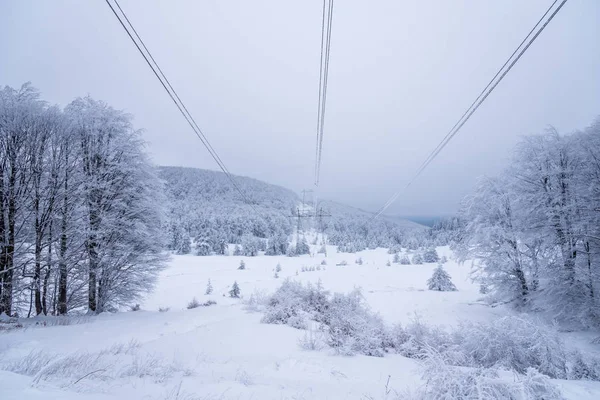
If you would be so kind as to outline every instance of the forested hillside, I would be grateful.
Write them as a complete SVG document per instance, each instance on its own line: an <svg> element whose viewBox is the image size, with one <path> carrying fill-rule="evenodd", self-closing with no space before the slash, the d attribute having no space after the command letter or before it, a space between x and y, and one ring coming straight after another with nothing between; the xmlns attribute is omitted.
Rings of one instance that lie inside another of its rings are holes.
<svg viewBox="0 0 600 400"><path fill-rule="evenodd" d="M159 167L159 175L165 182L169 208L169 249L179 254L194 253L198 255L226 254L227 244L240 244L240 251L246 255L255 255L258 250L266 251L269 255L285 254L292 239L289 235L296 229L297 220L292 218L301 202L300 197L290 190L247 177L234 176L235 181L251 202L246 202L224 174L220 172L191 168L175 167ZM367 248L386 247L399 244L416 248L422 246L426 238L425 227L407 220L380 218L372 221L372 213L331 201L321 200L318 207L326 216L322 218L302 218L300 226L302 231L314 230L326 232L330 244L340 245L340 251L359 251ZM306 205L303 215L315 214L314 207ZM192 241L196 244L192 250Z"/></svg>
<svg viewBox="0 0 600 400"><path fill-rule="evenodd" d="M299 201L298 196L290 190L251 178L235 176L235 181L251 202L246 202L236 190L226 175L220 172L192 168L174 167L159 167L159 175L165 182L169 207L169 217L170 249L178 253L183 254L191 252L189 238L192 238L197 245L195 250L203 256L211 253L224 254L227 243L240 244L246 238L265 238L290 235L292 228L289 217L292 211Z"/></svg>

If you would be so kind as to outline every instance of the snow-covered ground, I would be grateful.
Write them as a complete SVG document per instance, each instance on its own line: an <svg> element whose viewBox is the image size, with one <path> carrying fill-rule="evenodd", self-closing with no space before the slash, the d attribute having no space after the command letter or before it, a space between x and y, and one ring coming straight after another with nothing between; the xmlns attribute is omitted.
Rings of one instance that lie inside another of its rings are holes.
<svg viewBox="0 0 600 400"><path fill-rule="evenodd" d="M391 399L422 384L418 362L391 353L382 358L362 356L346 357L334 355L331 350L302 351L297 343L306 333L288 326L260 324L261 314L247 311L241 300L228 298L228 291L236 280L245 298L256 292L271 293L288 277L305 282L316 282L320 279L327 290L345 292L360 286L370 307L381 314L387 324L406 323L417 317L430 324L452 326L461 320L482 321L496 318L510 311L503 308L491 308L479 302L478 286L469 281L470 266L456 264L448 248L438 248L439 254L449 258L446 268L458 288L458 292L434 292L426 290L426 283L436 264L413 265L385 264L393 259L385 249L369 250L354 254L338 253L331 247L327 258L321 255L299 257L173 256L170 267L162 273L155 291L141 304L141 311L107 314L80 320L74 319L75 324L63 326L33 326L0 334L0 364L11 366L20 373L0 371L0 399L129 399ZM556 381L568 399L600 399L600 382ZM195 296L201 302L214 299L216 305L188 310L186 306ZM35 359L52 359L35 377L27 376L27 371L35 368ZM209 277L214 288L213 295L204 294ZM246 270L237 270L242 258L246 265ZM275 269L278 262L282 269L275 279ZM359 256L363 259L362 266L354 262ZM313 271L302 271L304 267L315 267ZM337 266L344 260L349 265ZM328 265L320 266L324 258Z"/></svg>

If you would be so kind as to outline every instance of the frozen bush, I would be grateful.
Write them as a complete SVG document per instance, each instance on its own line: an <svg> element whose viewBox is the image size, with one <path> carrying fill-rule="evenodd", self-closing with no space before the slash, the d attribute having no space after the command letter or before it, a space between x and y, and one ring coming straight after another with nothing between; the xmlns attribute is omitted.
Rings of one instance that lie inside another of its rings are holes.
<svg viewBox="0 0 600 400"><path fill-rule="evenodd" d="M307 314L303 312L297 314L292 316L288 319L287 324L288 325L294 328L303 330L308 328L308 325Z"/></svg>
<svg viewBox="0 0 600 400"><path fill-rule="evenodd" d="M379 316L370 311L364 302L363 296L358 288L347 294L335 293L324 315L323 323L327 326L328 344L341 354L346 355L361 354L380 357L384 355L387 336L383 322Z"/></svg>
<svg viewBox="0 0 600 400"><path fill-rule="evenodd" d="M159 307L158 311L162 313L163 312L168 312L170 309L170 307Z"/></svg>
<svg viewBox="0 0 600 400"><path fill-rule="evenodd" d="M400 261L400 257L398 253L395 253L393 258L393 262L395 263L399 263Z"/></svg>
<svg viewBox="0 0 600 400"><path fill-rule="evenodd" d="M199 301L194 297L188 304L187 307L187 309L193 309L199 307L200 305Z"/></svg>
<svg viewBox="0 0 600 400"><path fill-rule="evenodd" d="M275 269L275 272L278 273L282 271L282 268L280 264L278 263Z"/></svg>
<svg viewBox="0 0 600 400"><path fill-rule="evenodd" d="M445 270L441 264L435 268L432 276L428 279L427 283L429 290L440 291L455 291L457 290L456 286L452 282L450 276Z"/></svg>
<svg viewBox="0 0 600 400"><path fill-rule="evenodd" d="M140 304L135 304L130 307L130 311L135 312L141 310Z"/></svg>
<svg viewBox="0 0 600 400"><path fill-rule="evenodd" d="M238 265L238 270L245 270L246 268L246 266L244 260L241 260L239 266Z"/></svg>
<svg viewBox="0 0 600 400"><path fill-rule="evenodd" d="M363 261L362 257L359 257L359 258L355 260L355 263L359 265L363 265Z"/></svg>
<svg viewBox="0 0 600 400"><path fill-rule="evenodd" d="M289 324L290 318L301 316L306 319L310 319L319 320L328 306L328 293L322 287L320 282L315 286L310 283L305 287L299 282L286 279L276 292L270 297L267 303L267 309L262 321L263 323L284 324Z"/></svg>
<svg viewBox="0 0 600 400"><path fill-rule="evenodd" d="M445 264L448 260L446 256L443 256L441 257L439 262L442 264Z"/></svg>
<svg viewBox="0 0 600 400"><path fill-rule="evenodd" d="M327 265L327 263L325 259L321 261L321 265Z"/></svg>
<svg viewBox="0 0 600 400"><path fill-rule="evenodd" d="M492 400L501 399L524 400L535 399L558 400L563 398L559 389L545 376L530 368L523 374L510 379L502 379L494 368L468 368L449 366L440 355L430 351L423 365L423 378L427 383L419 390L414 398L421 400L454 399L475 400Z"/></svg>
<svg viewBox="0 0 600 400"><path fill-rule="evenodd" d="M347 266L347 262L344 260L343 260L335 265L339 266Z"/></svg>
<svg viewBox="0 0 600 400"><path fill-rule="evenodd" d="M409 257L407 255L403 255L400 259L400 264L403 265L410 265L411 263Z"/></svg>
<svg viewBox="0 0 600 400"><path fill-rule="evenodd" d="M391 266L391 262L389 260L386 262L386 266Z"/></svg>
<svg viewBox="0 0 600 400"><path fill-rule="evenodd" d="M468 358L466 365L486 367L500 366L511 369L523 374L531 367L552 378L561 379L567 379L566 356L563 345L556 332L544 326L517 317L507 316L488 323L463 322L453 334L453 340L456 344Z"/></svg>
<svg viewBox="0 0 600 400"><path fill-rule="evenodd" d="M596 381L600 380L600 362L595 359L584 357L578 350L571 355L571 359L569 371L569 379L578 380L587 380Z"/></svg>

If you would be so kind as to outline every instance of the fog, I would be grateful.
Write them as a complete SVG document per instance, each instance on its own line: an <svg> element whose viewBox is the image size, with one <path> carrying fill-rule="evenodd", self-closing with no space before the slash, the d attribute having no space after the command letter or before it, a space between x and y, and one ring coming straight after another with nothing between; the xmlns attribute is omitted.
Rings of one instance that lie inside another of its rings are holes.
<svg viewBox="0 0 600 400"><path fill-rule="evenodd" d="M374 211L410 179L423 160L440 141L550 5L551 0L443 1L343 0L335 3L321 179L320 196ZM318 90L322 1L293 1L143 1L121 0L120 4L231 173L253 177L298 191L313 188ZM92 95L134 115L135 127L142 128L155 164L218 169L214 162L162 88L104 1L0 1L0 85L18 86L30 80L47 101L65 106L76 96ZM550 125L565 133L587 126L600 112L600 1L574 0L568 2L510 73L434 162L387 212L402 215L452 214L481 174L496 174L509 162L511 151L521 135L541 132Z"/></svg>

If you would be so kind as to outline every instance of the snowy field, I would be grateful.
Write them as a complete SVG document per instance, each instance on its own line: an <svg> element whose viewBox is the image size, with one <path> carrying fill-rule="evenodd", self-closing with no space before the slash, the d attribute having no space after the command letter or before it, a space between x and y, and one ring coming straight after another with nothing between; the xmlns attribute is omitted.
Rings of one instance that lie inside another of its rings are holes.
<svg viewBox="0 0 600 400"><path fill-rule="evenodd" d="M469 281L470 265L457 265L448 248L438 248L438 254L449 257L445 267L458 289L457 293L427 291L426 283L436 264L413 265L385 264L393 259L385 249L369 250L354 254L338 253L331 247L327 258L322 255L296 257L174 256L167 269L162 272L156 290L146 298L138 312L106 313L94 318L71 318L71 325L53 326L41 324L0 334L0 361L15 372L0 371L0 400L66 399L329 399L385 399L410 398L409 393L423 384L418 361L389 353L383 358L360 356L347 357L336 355L328 347L318 351L303 351L297 342L307 333L288 326L261 324L262 313L248 311L243 303L255 292L272 293L286 277L304 282L322 282L323 287L332 292L347 292L359 286L368 304L381 315L386 324L409 323L416 318L433 325L455 326L460 320L487 321L508 314L508 310L501 307L491 308L481 303L477 286ZM556 381L566 398L573 399L600 399L600 382ZM588 341L586 335L564 336L572 346L585 346ZM235 280L240 285L243 300L229 298L227 294ZM194 297L201 303L212 300L218 304L189 310L185 307ZM40 359L51 359L50 363L32 377L30 373ZM211 295L204 295L208 278L215 289ZM241 260L245 260L246 270L237 270ZM278 262L282 269L275 279L275 269ZM354 263L360 256L363 261L362 266ZM320 266L324 258L328 265ZM344 261L349 265L337 266Z"/></svg>

